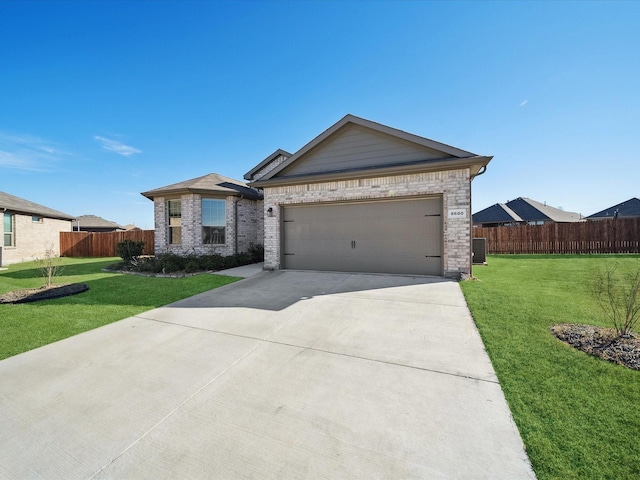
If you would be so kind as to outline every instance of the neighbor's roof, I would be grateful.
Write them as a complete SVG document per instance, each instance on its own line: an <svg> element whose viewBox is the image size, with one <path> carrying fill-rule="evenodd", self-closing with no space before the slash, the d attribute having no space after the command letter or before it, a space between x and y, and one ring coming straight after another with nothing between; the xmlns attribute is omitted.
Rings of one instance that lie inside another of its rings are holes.
<svg viewBox="0 0 640 480"><path fill-rule="evenodd" d="M152 199L157 196L162 196L170 194L192 193L233 195L246 197L252 199L261 199L262 195L256 190L250 187L246 183L217 174L212 173L207 175L188 180L151 190L142 193L143 196Z"/></svg>
<svg viewBox="0 0 640 480"><path fill-rule="evenodd" d="M591 215L586 218L612 218L616 210L618 211L618 218L625 217L640 217L640 199L634 197L628 200Z"/></svg>
<svg viewBox="0 0 640 480"><path fill-rule="evenodd" d="M584 220L580 213L565 211L525 197L521 197L506 203L510 208L526 221L550 220L561 223L576 222Z"/></svg>
<svg viewBox="0 0 640 480"><path fill-rule="evenodd" d="M491 223L516 222L547 221L549 220L560 223L576 222L585 220L580 213L570 212L555 208L525 197L520 197L505 204L498 203L472 215L474 223Z"/></svg>
<svg viewBox="0 0 640 480"><path fill-rule="evenodd" d="M3 209L20 213L28 214L51 218L67 220L73 220L76 218L67 214L41 205L9 194L4 192L0 192L0 209Z"/></svg>
<svg viewBox="0 0 640 480"><path fill-rule="evenodd" d="M480 211L472 215L473 221L475 223L498 223L519 222L523 222L524 220L505 204L501 203L497 203Z"/></svg>
<svg viewBox="0 0 640 480"><path fill-rule="evenodd" d="M82 215L77 217L78 225L82 228L109 228L120 229L124 230L124 227L116 223L95 215Z"/></svg>

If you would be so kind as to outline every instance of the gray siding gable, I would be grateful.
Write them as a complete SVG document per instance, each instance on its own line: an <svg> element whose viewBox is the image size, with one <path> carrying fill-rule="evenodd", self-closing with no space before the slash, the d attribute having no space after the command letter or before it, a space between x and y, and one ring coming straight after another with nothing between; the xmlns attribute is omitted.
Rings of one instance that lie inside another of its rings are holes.
<svg viewBox="0 0 640 480"><path fill-rule="evenodd" d="M452 158L452 156L441 151L426 147L354 124L348 124L338 131L329 139L318 145L281 172L280 175L290 176L381 167L427 160Z"/></svg>
<svg viewBox="0 0 640 480"><path fill-rule="evenodd" d="M285 161L258 180L256 185L262 185L270 180L347 171L376 169L422 162L429 162L469 160L477 160L484 165L491 159L486 157L479 157L473 153L364 119L349 114L308 143Z"/></svg>

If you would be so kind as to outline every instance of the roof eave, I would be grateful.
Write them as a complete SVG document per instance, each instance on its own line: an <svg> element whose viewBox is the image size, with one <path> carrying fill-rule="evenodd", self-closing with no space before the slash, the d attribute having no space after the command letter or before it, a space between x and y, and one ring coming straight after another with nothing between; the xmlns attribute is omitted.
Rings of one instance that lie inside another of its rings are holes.
<svg viewBox="0 0 640 480"><path fill-rule="evenodd" d="M359 169L348 171L325 172L314 174L308 174L296 176L286 176L267 179L248 183L255 188L261 188L271 186L312 183L317 183L336 180L362 178L370 178L403 174L453 170L458 170L469 167L472 179L479 172L482 167L487 165L493 157L481 156L467 158L451 158L439 160L431 160L412 164L390 166L381 168Z"/></svg>

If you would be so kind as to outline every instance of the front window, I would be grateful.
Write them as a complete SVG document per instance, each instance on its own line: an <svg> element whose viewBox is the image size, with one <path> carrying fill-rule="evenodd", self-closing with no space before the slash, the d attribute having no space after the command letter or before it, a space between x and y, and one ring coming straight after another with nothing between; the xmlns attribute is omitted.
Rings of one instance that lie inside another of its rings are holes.
<svg viewBox="0 0 640 480"><path fill-rule="evenodd" d="M169 244L181 244L181 200L168 200L168 215L169 237Z"/></svg>
<svg viewBox="0 0 640 480"><path fill-rule="evenodd" d="M35 223L43 223L43 217L39 216L32 216L32 222Z"/></svg>
<svg viewBox="0 0 640 480"><path fill-rule="evenodd" d="M225 244L226 216L226 204L225 200L207 199L202 199L202 234L203 244Z"/></svg>
<svg viewBox="0 0 640 480"><path fill-rule="evenodd" d="M11 247L15 246L14 223L14 215L9 213L4 213L3 221L4 237L4 247Z"/></svg>

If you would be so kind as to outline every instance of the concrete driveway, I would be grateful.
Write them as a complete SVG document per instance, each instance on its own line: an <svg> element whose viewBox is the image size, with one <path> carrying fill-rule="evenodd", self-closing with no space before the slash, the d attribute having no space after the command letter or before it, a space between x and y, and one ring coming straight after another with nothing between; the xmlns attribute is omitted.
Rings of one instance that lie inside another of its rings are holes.
<svg viewBox="0 0 640 480"><path fill-rule="evenodd" d="M0 373L0 478L92 479L301 478L404 478L510 479L535 478L493 370L457 283L435 278L283 271L269 272L1 361Z"/></svg>

